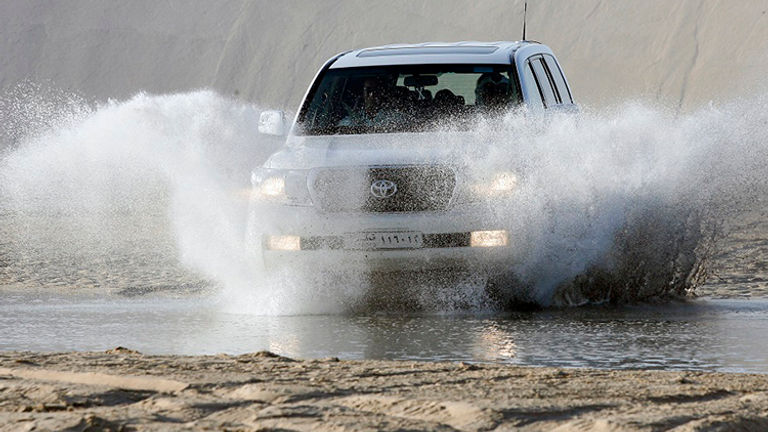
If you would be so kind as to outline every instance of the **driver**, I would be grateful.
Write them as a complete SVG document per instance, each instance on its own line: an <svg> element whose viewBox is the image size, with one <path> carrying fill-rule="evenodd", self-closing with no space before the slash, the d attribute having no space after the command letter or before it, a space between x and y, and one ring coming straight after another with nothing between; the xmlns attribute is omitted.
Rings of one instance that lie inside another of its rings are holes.
<svg viewBox="0 0 768 432"><path fill-rule="evenodd" d="M476 106L480 107L487 112L496 111L500 111L507 107L511 94L511 88L509 79L497 72L483 73L478 79L475 90L476 100Z"/></svg>
<svg viewBox="0 0 768 432"><path fill-rule="evenodd" d="M338 124L340 126L386 126L402 120L402 115L394 108L395 100L392 87L388 85L384 80L384 76L366 78L363 83L362 90L362 103L358 103L354 108L347 107L348 113Z"/></svg>

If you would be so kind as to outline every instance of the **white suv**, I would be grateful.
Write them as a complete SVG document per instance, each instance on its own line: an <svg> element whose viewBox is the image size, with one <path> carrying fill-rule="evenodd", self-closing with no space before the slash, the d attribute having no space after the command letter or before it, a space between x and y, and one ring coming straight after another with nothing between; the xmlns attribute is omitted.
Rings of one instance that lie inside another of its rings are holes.
<svg viewBox="0 0 768 432"><path fill-rule="evenodd" d="M251 175L257 208L253 213L252 243L259 245L267 268L308 264L317 269L358 264L371 271L386 272L422 271L426 269L471 271L493 277L503 274L509 267L509 245L516 237L487 211L488 201L513 193L518 180L516 172L503 169L478 175L466 167L468 149L448 143L471 131L478 118L488 119L521 106L531 112L575 107L564 74L551 50L538 42L470 42L380 46L346 52L333 57L323 65L308 90L293 125L287 129L282 111L262 112L259 127L261 133L278 134L290 129L285 147L275 153Z"/></svg>

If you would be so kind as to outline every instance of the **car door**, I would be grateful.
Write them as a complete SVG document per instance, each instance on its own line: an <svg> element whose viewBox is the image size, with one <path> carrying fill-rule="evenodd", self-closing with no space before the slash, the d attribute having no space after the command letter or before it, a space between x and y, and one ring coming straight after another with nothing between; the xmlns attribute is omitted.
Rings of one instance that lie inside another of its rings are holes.
<svg viewBox="0 0 768 432"><path fill-rule="evenodd" d="M534 72L530 63L530 60L526 60L523 70L522 82L521 84L526 100L527 105L532 109L536 110L545 108L542 93L535 77Z"/></svg>
<svg viewBox="0 0 768 432"><path fill-rule="evenodd" d="M528 61L540 90L545 108L551 108L561 103L561 100L558 94L553 81L547 70L542 55L536 55L531 57Z"/></svg>
<svg viewBox="0 0 768 432"><path fill-rule="evenodd" d="M573 100L572 95L563 75L562 70L553 56L544 54L542 57L547 70L554 83L554 86L558 94L562 104L572 104Z"/></svg>

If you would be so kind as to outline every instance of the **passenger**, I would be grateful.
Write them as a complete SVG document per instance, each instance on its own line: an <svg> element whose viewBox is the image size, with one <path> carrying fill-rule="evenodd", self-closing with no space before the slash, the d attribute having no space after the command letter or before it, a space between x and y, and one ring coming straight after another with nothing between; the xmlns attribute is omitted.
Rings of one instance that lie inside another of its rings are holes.
<svg viewBox="0 0 768 432"><path fill-rule="evenodd" d="M451 91L447 89L442 89L436 93L433 100L433 104L438 114L452 115L457 113L463 104L463 98L457 96Z"/></svg>
<svg viewBox="0 0 768 432"><path fill-rule="evenodd" d="M383 77L372 77L365 79L362 89L362 104L358 103L354 108L347 107L348 114L338 122L338 126L361 127L384 127L397 124L403 120L404 116L396 108L396 99L394 95L392 86L388 85L384 82Z"/></svg>
<svg viewBox="0 0 768 432"><path fill-rule="evenodd" d="M475 105L486 113L497 112L501 112L508 107L511 94L511 88L509 79L497 72L482 74L478 79L475 91L476 99Z"/></svg>

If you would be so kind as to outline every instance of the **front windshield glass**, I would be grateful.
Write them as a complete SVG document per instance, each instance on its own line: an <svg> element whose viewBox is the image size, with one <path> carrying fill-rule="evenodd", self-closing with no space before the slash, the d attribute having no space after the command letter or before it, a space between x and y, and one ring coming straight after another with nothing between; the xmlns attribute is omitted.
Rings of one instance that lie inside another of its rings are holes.
<svg viewBox="0 0 768 432"><path fill-rule="evenodd" d="M521 103L522 99L511 65L404 65L400 66L329 69L308 98L299 116L297 133L303 135L410 132L432 130L439 127L468 128L478 115L492 115L501 113Z"/></svg>

